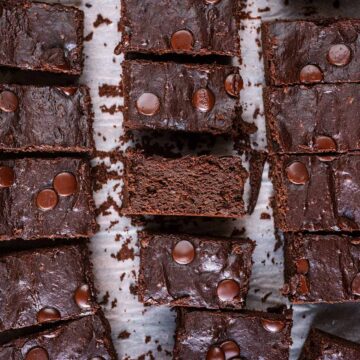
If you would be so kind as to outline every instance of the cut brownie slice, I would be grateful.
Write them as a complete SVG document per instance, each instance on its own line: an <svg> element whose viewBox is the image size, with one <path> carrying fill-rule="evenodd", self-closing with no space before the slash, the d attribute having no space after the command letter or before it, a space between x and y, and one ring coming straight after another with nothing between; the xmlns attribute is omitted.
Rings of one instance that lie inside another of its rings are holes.
<svg viewBox="0 0 360 360"><path fill-rule="evenodd" d="M140 238L141 250L141 263L139 279L139 290L140 300L148 304L168 304L174 306L180 306L203 307L211 309L228 308L243 308L249 286L249 279L252 267L252 255L255 245L253 241L249 240L203 237L192 236L183 234L149 234L143 233Z"/></svg>
<svg viewBox="0 0 360 360"><path fill-rule="evenodd" d="M97 307L95 297L95 291L93 283L92 266L89 259L86 243L77 245L68 245L15 252L3 252L0 258L0 337L11 336L13 332L17 333L22 329L29 328L51 322L72 319L89 314L95 311Z"/></svg>
<svg viewBox="0 0 360 360"><path fill-rule="evenodd" d="M240 43L238 34L240 27L240 5L237 1L229 0L213 1L215 0L198 1L186 0L180 2L176 0L147 0L145 4L136 0L122 0L122 49L129 52L136 52L162 54L173 52L194 55L206 55L213 54L229 56L240 56Z"/></svg>
<svg viewBox="0 0 360 360"><path fill-rule="evenodd" d="M295 155L272 157L272 174L275 190L275 205L274 212L276 226L283 231L356 231L360 229L360 209L358 205L360 201L360 156L348 154L335 157L331 156L311 156Z"/></svg>
<svg viewBox="0 0 360 360"><path fill-rule="evenodd" d="M216 134L231 134L234 126L239 119L238 98L243 84L237 67L216 65L188 65L172 63L159 63L140 61L126 61L123 65L123 75L125 100L124 113L124 121L126 129L135 129L174 130L192 132L200 132Z"/></svg>
<svg viewBox="0 0 360 360"><path fill-rule="evenodd" d="M299 234L285 234L285 276L286 284L283 291L288 294L291 301L295 303L329 303L353 301L360 301L360 237L356 237L341 235Z"/></svg>
<svg viewBox="0 0 360 360"><path fill-rule="evenodd" d="M0 5L0 37L1 41L0 66L4 66L23 69L80 75L82 71L82 63L84 16L83 12L76 8L57 4L48 4L25 0L21 1L2 1Z"/></svg>
<svg viewBox="0 0 360 360"><path fill-rule="evenodd" d="M17 152L58 152L91 153L94 147L92 133L92 116L91 101L88 88L84 86L76 87L43 87L8 85L0 85L0 151Z"/></svg>
<svg viewBox="0 0 360 360"><path fill-rule="evenodd" d="M360 344L355 343L333 335L327 333L317 329L312 329L307 339L300 357L299 360L316 360L321 359L352 360L356 360L360 359Z"/></svg>
<svg viewBox="0 0 360 360"><path fill-rule="evenodd" d="M290 310L283 314L275 314L260 312L245 311L241 312L223 312L193 311L179 310L178 320L178 324L174 354L174 360L225 359L237 359L256 360L260 359L275 360L289 360L289 348L292 342L291 338L292 316Z"/></svg>
<svg viewBox="0 0 360 360"><path fill-rule="evenodd" d="M172 159L159 157L145 157L142 153L131 152L127 155L126 162L124 205L123 212L130 215L166 215L189 216L202 216L232 218L242 217L245 213L243 196L245 183L248 177L248 173L242 165L241 158L236 156L213 156L185 157Z"/></svg>
<svg viewBox="0 0 360 360"><path fill-rule="evenodd" d="M360 84L335 84L331 85L321 84L313 86L297 86L281 88L271 87L266 88L264 94L265 111L267 123L267 135L270 153L310 153L345 152L360 149L359 134L360 127L356 119L360 111Z"/></svg>
<svg viewBox="0 0 360 360"><path fill-rule="evenodd" d="M48 330L35 334L22 337L0 346L0 359L26 360L65 359L94 360L116 360L117 356L111 340L111 330L109 324L100 311L96 315L83 317L83 318L66 323L53 329Z"/></svg>
<svg viewBox="0 0 360 360"><path fill-rule="evenodd" d="M90 167L88 161L82 159L65 157L52 159L42 158L30 158L6 160L0 160L0 240L22 239L29 240L47 238L72 238L89 237L94 233L96 226L94 203L92 197L90 173Z"/></svg>
<svg viewBox="0 0 360 360"><path fill-rule="evenodd" d="M308 20L263 22L262 27L262 34L266 79L268 85L279 85L303 83L314 83L323 82L327 83L346 82L358 82L360 78L360 58L359 54L360 44L360 19L340 20L324 19L326 20Z"/></svg>

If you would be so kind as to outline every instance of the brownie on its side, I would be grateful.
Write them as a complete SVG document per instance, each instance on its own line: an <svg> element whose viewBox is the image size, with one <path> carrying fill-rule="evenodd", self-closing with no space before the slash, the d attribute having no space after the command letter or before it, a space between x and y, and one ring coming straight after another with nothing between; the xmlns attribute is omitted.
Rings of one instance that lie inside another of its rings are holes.
<svg viewBox="0 0 360 360"><path fill-rule="evenodd" d="M319 83L356 82L360 81L360 19L354 19L344 20L327 19L323 20L307 20L262 22L262 38L266 80L268 85L280 85L304 83Z"/></svg>
<svg viewBox="0 0 360 360"><path fill-rule="evenodd" d="M191 0L180 1L174 0L148 0L144 3L137 0L122 0L122 47L124 51L161 54L170 53L180 53L194 55L208 55L213 54L229 56L240 56L240 42L238 33L240 28L240 5L237 1L229 0L216 1L212 0L195 1Z"/></svg>
<svg viewBox="0 0 360 360"><path fill-rule="evenodd" d="M111 340L111 330L109 324L101 312L99 310L96 315L87 316L80 319L65 323L59 326L54 329L50 329L39 333L22 337L0 346L0 359L4 359L20 360L27 359L31 360L40 359L67 359L90 360L116 360L117 356Z"/></svg>
<svg viewBox="0 0 360 360"><path fill-rule="evenodd" d="M249 176L242 164L241 158L237 156L213 156L185 157L172 159L159 157L146 157L140 152L129 152L126 159L125 170L125 188L123 208L124 213L130 215L166 215L189 216L202 216L232 218L242 217L245 213L245 209L243 197L245 182Z"/></svg>
<svg viewBox="0 0 360 360"><path fill-rule="evenodd" d="M255 245L254 241L248 240L191 236L183 234L154 234L142 233L140 237L141 253L139 283L139 290L140 300L148 304L168 304L174 306L181 306L202 307L211 309L232 308L238 309L244 306L248 289L252 266L252 255Z"/></svg>
<svg viewBox="0 0 360 360"><path fill-rule="evenodd" d="M289 356L289 348L292 343L291 338L292 316L291 311L287 311L284 315L253 311L229 312L189 311L183 310L179 310L178 319L178 327L176 337L176 342L174 352L174 360L225 359L237 359L256 360L260 359L273 360L288 360Z"/></svg>
<svg viewBox="0 0 360 360"><path fill-rule="evenodd" d="M360 127L357 118L360 111L360 84L321 84L312 86L297 86L281 88L271 87L265 88L264 95L265 110L267 126L267 136L270 153L306 153L345 152L360 149L359 133Z"/></svg>
<svg viewBox="0 0 360 360"><path fill-rule="evenodd" d="M316 360L321 359L352 360L356 360L360 359L360 344L355 343L333 335L329 334L318 329L311 329L310 333L306 341L301 355L299 360Z"/></svg>
<svg viewBox="0 0 360 360"><path fill-rule="evenodd" d="M48 4L24 0L19 2L11 1L0 1L0 40L1 44L0 61L0 66L58 73L64 73L72 75L81 75L83 63L83 45L84 15L82 11L76 8L57 4Z"/></svg>
<svg viewBox="0 0 360 360"><path fill-rule="evenodd" d="M330 234L329 235L317 234L303 234L295 233L285 235L285 279L286 283L284 291L293 303L325 303L348 302L360 301L360 237Z"/></svg>
<svg viewBox="0 0 360 360"><path fill-rule="evenodd" d="M73 87L43 87L8 85L0 85L0 151L13 152L57 152L92 153L94 147L92 133L92 114L90 94L87 86Z"/></svg>
<svg viewBox="0 0 360 360"><path fill-rule="evenodd" d="M283 231L358 231L360 227L360 209L358 205L360 201L360 156L349 154L348 155L332 156L327 155L321 156L288 155L272 157L272 174L275 191L275 202L274 213L276 226Z"/></svg>
<svg viewBox="0 0 360 360"><path fill-rule="evenodd" d="M125 96L124 113L124 124L127 129L133 129L174 130L192 132L200 132L216 134L231 134L234 126L239 119L238 99L242 84L238 67L218 65L188 65L172 63L159 63L144 61L124 61L123 68L124 92Z"/></svg>
<svg viewBox="0 0 360 360"><path fill-rule="evenodd" d="M90 170L89 161L77 158L65 158L25 158L6 160L0 160L0 240L6 240L17 239L30 240L48 238L79 238L92 236L96 228L95 211L91 188Z"/></svg>

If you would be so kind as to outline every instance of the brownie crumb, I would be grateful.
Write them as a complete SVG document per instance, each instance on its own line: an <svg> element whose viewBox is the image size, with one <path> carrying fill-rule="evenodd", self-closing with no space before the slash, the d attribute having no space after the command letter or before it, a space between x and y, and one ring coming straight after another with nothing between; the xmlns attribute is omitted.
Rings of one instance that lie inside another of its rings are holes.
<svg viewBox="0 0 360 360"><path fill-rule="evenodd" d="M263 220L269 220L271 219L271 215L265 212L263 212L262 214L261 212L260 219Z"/></svg>
<svg viewBox="0 0 360 360"><path fill-rule="evenodd" d="M84 41L87 41L88 42L92 40L93 38L93 32L90 32L89 34L84 37Z"/></svg>
<svg viewBox="0 0 360 360"><path fill-rule="evenodd" d="M125 330L121 332L118 335L118 339L123 339L121 340L127 339L132 335L127 331Z"/></svg>
<svg viewBox="0 0 360 360"><path fill-rule="evenodd" d="M96 21L93 24L94 27L96 28L103 24L109 25L113 23L112 22L110 19L106 18L105 18L100 14L98 14L97 17Z"/></svg>
<svg viewBox="0 0 360 360"><path fill-rule="evenodd" d="M145 338L145 342L146 344L150 342L151 340L151 336L146 336Z"/></svg>

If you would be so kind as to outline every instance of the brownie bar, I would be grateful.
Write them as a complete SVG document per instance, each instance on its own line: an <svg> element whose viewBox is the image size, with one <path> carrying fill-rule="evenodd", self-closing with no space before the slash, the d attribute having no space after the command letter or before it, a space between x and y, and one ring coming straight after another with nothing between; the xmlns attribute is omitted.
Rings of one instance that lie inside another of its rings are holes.
<svg viewBox="0 0 360 360"><path fill-rule="evenodd" d="M201 132L215 134L231 134L234 125L239 118L238 97L243 84L237 67L216 65L188 65L172 63L158 63L143 61L125 61L123 65L123 78L125 99L124 114L124 124L127 129L143 130L147 129L160 130L172 130L192 132Z"/></svg>
<svg viewBox="0 0 360 360"><path fill-rule="evenodd" d="M38 158L30 158L6 160L0 160L0 240L22 239L27 240L46 238L73 238L88 237L92 235L96 228L95 212L91 189L90 169L88 161L76 158L65 158L52 159Z"/></svg>
<svg viewBox="0 0 360 360"><path fill-rule="evenodd" d="M180 310L178 317L178 327L176 337L176 342L174 352L174 360L225 359L237 359L256 360L260 359L273 360L289 360L289 348L292 343L291 338L292 316L289 310L283 315L252 311L230 312L188 311Z"/></svg>
<svg viewBox="0 0 360 360"><path fill-rule="evenodd" d="M125 189L123 207L124 214L133 215L166 215L189 216L202 216L232 218L242 217L245 213L244 202L243 198L245 182L249 175L242 165L241 158L236 156L213 156L185 157L172 159L159 157L145 157L142 153L131 152L127 155L125 167Z"/></svg>
<svg viewBox="0 0 360 360"><path fill-rule="evenodd" d="M272 174L275 190L275 205L274 212L276 226L283 231L356 231L360 229L360 209L358 205L360 201L360 156L350 154L338 156L311 156L295 155L272 157Z"/></svg>
<svg viewBox="0 0 360 360"><path fill-rule="evenodd" d="M13 152L59 152L92 153L94 147L92 133L92 123L93 119L89 91L86 86L74 87L43 87L8 85L0 85L0 151Z"/></svg>
<svg viewBox="0 0 360 360"><path fill-rule="evenodd" d="M54 4L50 5L43 3L23 0L18 2L12 1L0 1L0 39L1 43L0 60L0 66L58 73L64 73L72 75L81 75L83 62L82 56L83 46L84 14L78 8Z"/></svg>
<svg viewBox="0 0 360 360"><path fill-rule="evenodd" d="M327 333L317 329L311 329L310 333L307 339L300 357L299 360L316 360L320 359L353 360L358 360L360 357L360 344L355 343L333 335Z"/></svg>
<svg viewBox="0 0 360 360"><path fill-rule="evenodd" d="M317 83L358 82L360 78L360 35L360 20L356 19L346 20L325 19L324 20L276 21L262 23L262 37L266 79L268 85L280 85L304 83Z"/></svg>
<svg viewBox="0 0 360 360"><path fill-rule="evenodd" d="M254 242L250 240L202 237L180 234L153 234L143 233L140 238L141 252L139 283L139 296L141 301L147 304L181 306L201 307L213 309L226 308L241 308L245 305L245 301L248 290L252 266L252 254L255 246Z"/></svg>
<svg viewBox="0 0 360 360"><path fill-rule="evenodd" d="M176 0L148 0L145 4L136 0L122 0L122 47L124 51L146 53L164 54L173 52L194 55L208 55L213 54L229 56L240 56L240 42L238 33L240 28L240 5L237 1L229 0L216 1L212 0L198 1L187 0L180 2Z"/></svg>
<svg viewBox="0 0 360 360"><path fill-rule="evenodd" d="M13 341L0 346L0 359L4 359L21 360L26 359L30 360L41 359L67 359L90 360L116 360L117 356L112 343L111 336L111 330L107 321L99 311L96 315L84 317L80 319L66 323L53 329L47 330L36 334L25 336Z"/></svg>
<svg viewBox="0 0 360 360"><path fill-rule="evenodd" d="M267 123L267 134L269 151L273 153L303 153L346 152L360 149L360 143L358 134L360 129L357 119L360 109L360 84L338 84L312 86L297 86L281 88L269 87L265 89L264 95L265 111Z"/></svg>
<svg viewBox="0 0 360 360"><path fill-rule="evenodd" d="M285 234L285 277L286 283L284 291L293 303L330 303L354 301L360 301L360 237L354 236L337 235L331 234L327 235L313 234ZM331 286L328 285L331 278Z"/></svg>
<svg viewBox="0 0 360 360"><path fill-rule="evenodd" d="M92 313L97 309L95 297L96 295L93 283L92 266L89 260L89 254L86 243L76 245L68 245L46 248L3 253L0 258L0 342L2 337L7 336L16 330L37 326L50 322L73 319Z"/></svg>

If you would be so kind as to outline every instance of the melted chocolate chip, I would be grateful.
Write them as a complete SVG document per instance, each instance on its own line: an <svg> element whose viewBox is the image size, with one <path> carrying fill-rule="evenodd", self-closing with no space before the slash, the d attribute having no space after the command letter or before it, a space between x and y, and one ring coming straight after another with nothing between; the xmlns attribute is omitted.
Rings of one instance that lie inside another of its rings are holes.
<svg viewBox="0 0 360 360"><path fill-rule="evenodd" d="M18 99L16 95L13 92L4 90L0 94L0 110L10 113L16 111L18 107Z"/></svg>
<svg viewBox="0 0 360 360"><path fill-rule="evenodd" d="M343 44L335 44L330 47L327 57L328 62L333 65L341 67L341 66L345 66L350 63L351 59L351 51L349 47Z"/></svg>
<svg viewBox="0 0 360 360"><path fill-rule="evenodd" d="M286 173L289 180L291 182L294 184L300 185L304 185L309 179L309 174L305 165L298 161L296 161L292 163L286 168Z"/></svg>
<svg viewBox="0 0 360 360"><path fill-rule="evenodd" d="M67 96L72 96L77 92L77 88L75 87L58 87L56 88Z"/></svg>
<svg viewBox="0 0 360 360"><path fill-rule="evenodd" d="M318 159L323 162L329 162L333 161L336 157L334 156L318 156Z"/></svg>
<svg viewBox="0 0 360 360"><path fill-rule="evenodd" d="M91 298L90 289L88 285L85 284L81 286L76 289L74 297L76 303L79 307L83 309L87 309L91 307Z"/></svg>
<svg viewBox="0 0 360 360"><path fill-rule="evenodd" d="M194 43L194 39L193 35L190 31L186 30L179 30L172 35L171 40L171 45L172 49L177 50L183 50L187 51L192 50Z"/></svg>
<svg viewBox="0 0 360 360"><path fill-rule="evenodd" d="M195 249L192 243L188 241L184 240L178 242L175 246L172 253L172 256L175 262L179 264L183 264L184 265L189 264L194 260L195 254Z"/></svg>
<svg viewBox="0 0 360 360"><path fill-rule="evenodd" d="M303 83L317 83L322 81L323 79L323 74L320 68L314 65L305 65L307 66L303 67L300 73L300 81Z"/></svg>
<svg viewBox="0 0 360 360"><path fill-rule="evenodd" d="M229 74L225 80L225 89L228 94L233 97L238 97L242 88L243 88L243 81L240 75L238 74Z"/></svg>
<svg viewBox="0 0 360 360"><path fill-rule="evenodd" d="M263 326L265 330L272 333L276 333L280 332L285 328L285 324L283 321L267 319L261 319L262 326Z"/></svg>
<svg viewBox="0 0 360 360"><path fill-rule="evenodd" d="M67 172L64 172L57 174L53 181L53 185L55 190L58 194L58 195L66 197L69 196L73 195L77 190L77 186L78 186L76 178L72 173Z"/></svg>
<svg viewBox="0 0 360 360"><path fill-rule="evenodd" d="M220 347L216 346L211 346L207 353L206 360L226 360L225 355L223 351Z"/></svg>
<svg viewBox="0 0 360 360"><path fill-rule="evenodd" d="M28 352L27 353L25 357L25 360L49 360L49 356L47 352L44 348L38 347L34 347Z"/></svg>
<svg viewBox="0 0 360 360"><path fill-rule="evenodd" d="M354 278L352 282L351 289L352 287L352 293L357 296L360 296L360 273L358 273Z"/></svg>
<svg viewBox="0 0 360 360"><path fill-rule="evenodd" d="M217 290L217 294L220 300L223 301L233 301L235 297L239 295L240 291L240 287L238 283L235 280L231 279L227 279L222 281L218 284Z"/></svg>
<svg viewBox="0 0 360 360"><path fill-rule="evenodd" d="M15 175L13 169L9 167L5 166L0 166L0 188L7 188L13 185L15 179Z"/></svg>
<svg viewBox="0 0 360 360"><path fill-rule="evenodd" d="M232 359L235 357L240 356L240 349L236 342L229 340L224 342L220 345L220 347L225 355L225 359L228 360L228 359Z"/></svg>
<svg viewBox="0 0 360 360"><path fill-rule="evenodd" d="M315 148L318 150L326 152L331 152L336 151L337 147L335 140L328 136L317 136L315 140Z"/></svg>
<svg viewBox="0 0 360 360"><path fill-rule="evenodd" d="M52 321L60 320L61 318L60 312L56 309L51 307L45 307L38 312L37 316L37 320L40 324L41 323Z"/></svg>
<svg viewBox="0 0 360 360"><path fill-rule="evenodd" d="M193 96L192 103L193 101L193 106L198 110L202 112L209 112L214 107L215 103L215 97L211 90L205 88L201 88L196 91Z"/></svg>
<svg viewBox="0 0 360 360"><path fill-rule="evenodd" d="M44 211L48 211L54 209L56 206L58 202L58 196L56 192L52 189L44 189L37 194L36 200L36 204L38 208Z"/></svg>
<svg viewBox="0 0 360 360"><path fill-rule="evenodd" d="M306 275L308 273L309 269L309 261L306 259L300 259L296 261L296 265L297 273Z"/></svg>
<svg viewBox="0 0 360 360"><path fill-rule="evenodd" d="M148 116L153 116L159 111L160 107L160 102L159 98L155 95L151 93L143 93L138 99L136 105L138 112L143 115Z"/></svg>

